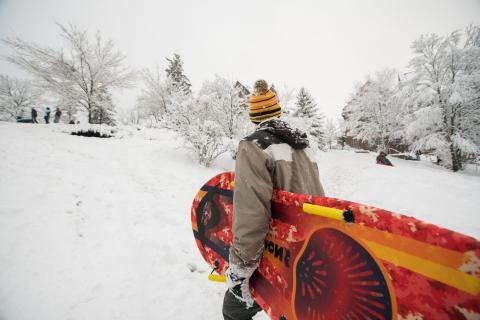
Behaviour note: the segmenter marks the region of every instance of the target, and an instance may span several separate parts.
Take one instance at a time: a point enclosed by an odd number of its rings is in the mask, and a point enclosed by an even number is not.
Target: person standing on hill
[[[36,118],[38,114],[35,108],[32,107],[31,109],[31,113],[32,123],[38,123]]]
[[[269,221],[271,214],[271,200],[273,189],[280,189],[296,193],[324,196],[324,191],[319,178],[319,171],[306,134],[297,129],[293,129],[286,123],[279,119],[282,113],[275,91],[270,88],[265,80],[257,80],[254,85],[254,91],[249,100],[250,120],[257,125],[255,132],[242,140],[239,144],[235,167],[235,189],[233,203],[233,241],[229,256],[229,268],[226,273],[228,289],[225,294],[222,311],[225,320],[249,320],[262,309],[252,298],[248,281],[259,265],[264,246],[264,240],[268,230]]]
[[[60,111],[59,107],[57,107],[54,115],[54,123],[59,123],[60,118],[62,114],[61,109]]]
[[[50,115],[51,111],[49,107],[48,106],[44,112],[44,119],[46,124],[49,124]]]

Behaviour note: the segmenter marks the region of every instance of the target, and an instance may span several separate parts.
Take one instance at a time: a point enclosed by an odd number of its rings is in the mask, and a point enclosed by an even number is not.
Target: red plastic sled
[[[333,198],[296,194],[274,189],[272,197],[272,215],[269,232],[265,241],[265,251],[258,270],[251,279],[252,292],[255,299],[272,319],[436,319],[480,319],[480,244],[478,240],[413,218],[373,207]],[[228,255],[232,240],[233,188],[234,173],[228,172],[216,176],[206,183],[196,195],[191,210],[192,225],[196,242],[203,257],[216,273],[222,275],[228,267]],[[343,218],[354,215],[355,223],[346,224]]]

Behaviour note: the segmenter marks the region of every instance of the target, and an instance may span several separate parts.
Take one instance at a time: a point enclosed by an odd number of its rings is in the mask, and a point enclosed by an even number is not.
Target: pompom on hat
[[[249,99],[249,113],[250,119],[253,123],[257,124],[274,117],[280,117],[282,110],[275,92],[272,88],[268,89],[268,83],[264,80],[257,80],[254,85],[253,94]]]

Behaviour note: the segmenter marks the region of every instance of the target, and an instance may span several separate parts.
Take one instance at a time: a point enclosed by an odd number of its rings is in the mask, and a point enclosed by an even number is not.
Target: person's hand
[[[253,306],[254,301],[251,295],[249,284],[250,278],[257,267],[241,267],[234,265],[230,265],[226,273],[226,275],[228,290],[238,299],[243,302],[245,302],[248,308]]]

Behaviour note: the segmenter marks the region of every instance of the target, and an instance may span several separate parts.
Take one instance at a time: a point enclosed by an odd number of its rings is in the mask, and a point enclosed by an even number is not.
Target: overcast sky
[[[251,85],[259,77],[280,86],[283,82],[296,89],[303,85],[312,93],[327,116],[337,119],[356,82],[361,81],[368,74],[385,67],[391,67],[406,70],[410,56],[410,43],[424,33],[431,32],[443,35],[472,23],[480,24],[480,0],[420,0],[336,1],[270,0],[266,1],[190,0],[163,1],[134,0],[0,0],[0,38],[16,35],[26,40],[57,47],[63,45],[55,21],[74,24],[93,30],[99,29],[104,37],[114,39],[118,47],[128,55],[128,63],[135,69],[159,67],[165,68],[165,57],[177,52],[182,56],[185,72],[192,82],[194,90],[198,90],[204,80],[212,78],[216,74]],[[124,107],[133,104],[136,91],[131,89],[116,96],[118,104]],[[18,69],[2,60],[0,64],[0,74],[22,76]],[[0,42],[0,55],[8,53],[9,49]]]

